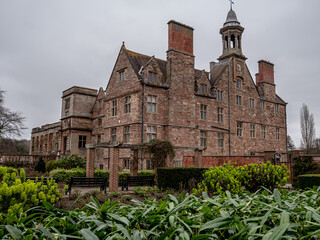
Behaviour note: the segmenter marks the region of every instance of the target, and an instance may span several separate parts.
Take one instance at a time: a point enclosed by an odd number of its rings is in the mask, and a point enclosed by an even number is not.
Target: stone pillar
[[[200,150],[196,150],[195,153],[195,167],[202,167],[202,151]]]
[[[137,176],[138,174],[138,161],[139,163],[138,150],[136,149],[132,149],[132,154],[133,156],[131,161],[130,162],[130,175],[133,176]]]
[[[90,147],[85,150],[87,150],[86,153],[87,157],[86,155],[86,177],[94,177],[94,164],[95,150],[94,148],[90,148]]]
[[[110,166],[109,184],[109,192],[118,192],[119,170],[119,148],[114,147],[112,148],[111,149],[111,157],[110,162],[111,168]]]

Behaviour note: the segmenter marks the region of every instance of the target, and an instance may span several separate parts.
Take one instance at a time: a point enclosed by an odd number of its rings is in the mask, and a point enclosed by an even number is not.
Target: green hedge
[[[304,174],[306,175],[302,175],[298,176],[298,178],[299,188],[303,189],[308,188],[313,188],[313,186],[320,186],[320,174]]]
[[[58,168],[53,170],[49,173],[49,176],[55,178],[59,177],[59,182],[65,182],[73,177],[85,177],[86,175],[86,170],[81,168],[66,169],[62,169]],[[109,172],[110,171],[106,170],[95,169],[94,172],[94,177],[107,177],[109,180]],[[130,172],[126,171],[122,171],[120,172],[119,173],[119,184],[121,184],[125,178],[126,179],[130,174]],[[150,176],[154,175],[154,171],[138,171],[138,176]]]
[[[190,190],[195,187],[198,182],[202,181],[202,176],[205,171],[209,169],[209,168],[184,167],[183,167],[179,168],[159,168],[157,169],[158,183],[158,187],[166,189],[166,188],[170,188],[178,190],[185,189],[190,189]]]

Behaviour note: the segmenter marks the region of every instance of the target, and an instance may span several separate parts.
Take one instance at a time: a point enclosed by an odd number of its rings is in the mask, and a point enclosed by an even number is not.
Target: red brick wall
[[[224,156],[203,156],[202,159],[202,167],[217,167],[229,162],[232,164],[237,163],[237,166],[241,166],[253,163],[257,163],[259,164],[264,162],[264,156],[230,156],[232,157]],[[186,167],[195,167],[195,160],[193,156],[186,156],[188,157],[183,157],[183,166]]]

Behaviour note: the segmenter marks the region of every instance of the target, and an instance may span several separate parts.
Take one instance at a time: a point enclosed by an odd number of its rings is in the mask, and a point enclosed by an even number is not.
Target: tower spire
[[[230,10],[232,10],[232,4],[233,4],[235,3],[231,0],[229,0],[230,2]]]

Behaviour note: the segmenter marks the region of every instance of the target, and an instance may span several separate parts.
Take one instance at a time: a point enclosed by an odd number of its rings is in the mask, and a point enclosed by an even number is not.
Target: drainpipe
[[[229,156],[231,156],[231,118],[230,101],[230,62],[228,62],[228,110],[229,126]]]
[[[143,68],[143,66],[142,66],[139,71],[138,73],[142,78],[143,91],[142,96],[142,118],[141,135],[141,144],[143,144],[144,140],[144,121],[145,105],[145,79],[142,72]],[[143,170],[143,162],[144,158],[143,153],[142,151],[141,158],[141,170]]]

